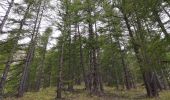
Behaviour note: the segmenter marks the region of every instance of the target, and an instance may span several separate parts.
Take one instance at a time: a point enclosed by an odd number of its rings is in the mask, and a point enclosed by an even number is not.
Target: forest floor
[[[160,92],[160,96],[156,98],[148,98],[146,97],[146,93],[143,87],[127,91],[123,90],[116,90],[115,88],[109,87],[105,87],[105,91],[103,95],[99,97],[97,96],[92,96],[86,91],[84,91],[82,86],[77,86],[73,88],[75,88],[75,91],[71,93],[69,92],[63,92],[63,96],[65,98],[62,100],[170,100],[170,90],[166,91],[164,91]],[[55,87],[51,87],[51,88],[44,89],[39,92],[29,92],[25,94],[23,98],[18,98],[20,99],[14,98],[7,98],[4,100],[54,100],[54,99],[56,95],[56,91],[55,93],[56,88]]]

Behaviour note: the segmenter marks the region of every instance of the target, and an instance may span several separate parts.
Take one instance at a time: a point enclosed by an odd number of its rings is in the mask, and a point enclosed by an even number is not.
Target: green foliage
[[[48,0],[23,0],[25,4],[16,4],[11,13],[18,17],[14,17],[8,18],[8,22],[5,29],[10,32],[4,33],[8,35],[6,39],[1,41],[0,38],[0,72],[2,75],[6,64],[10,58],[12,59],[10,63],[10,69],[8,73],[5,88],[5,93],[9,94],[16,94],[18,86],[22,73],[23,67],[23,63],[28,62],[24,59],[30,49],[34,49],[33,55],[28,70],[29,75],[26,84],[27,91],[33,91],[36,86],[37,77],[41,67],[42,68],[41,79],[42,84],[39,87],[44,88],[52,86],[56,86],[58,76],[61,71],[63,76],[61,76],[63,83],[69,83],[75,85],[77,80],[83,81],[84,79],[83,75],[86,74],[93,73],[92,67],[94,67],[96,62],[97,69],[100,73],[102,77],[104,85],[117,86],[123,87],[125,83],[125,67],[127,67],[128,71],[133,77],[135,83],[143,83],[143,72],[151,72],[158,73],[158,78],[161,82],[164,75],[167,80],[166,80],[170,85],[170,78],[169,76],[170,68],[169,64],[170,60],[169,38],[167,38],[166,33],[169,35],[168,29],[165,24],[169,22],[163,23],[162,15],[166,15],[162,8],[166,7],[167,12],[169,8],[169,0],[99,0],[59,0],[55,6],[53,1]],[[49,44],[54,33],[60,34],[56,39],[56,43],[52,48],[48,48]],[[133,98],[134,92],[119,92],[119,96]],[[46,90],[44,90],[36,94],[39,95],[38,99],[46,98],[47,99],[51,99],[52,97],[45,97]],[[38,15],[38,21],[45,21],[42,23],[36,23],[37,8],[40,4],[40,12]],[[19,43],[24,39],[28,39],[32,38],[34,41],[30,41],[25,44]],[[61,55],[63,57],[62,72],[59,68]],[[26,96],[30,99],[36,95],[29,92]],[[53,97],[55,96],[54,91],[49,90],[47,89]],[[32,5],[25,16],[26,10],[29,5]],[[41,25],[48,21],[50,25]],[[30,48],[33,43],[36,48]],[[64,45],[63,54],[61,53],[63,44]],[[135,91],[142,93],[143,89]],[[100,99],[98,97],[94,97],[94,100]],[[12,51],[15,45],[16,45],[15,51]],[[33,36],[34,32],[38,37]],[[94,53],[92,58],[91,55],[92,51]],[[90,97],[85,98],[80,96],[80,98],[86,99]],[[161,74],[161,70],[166,73]],[[78,95],[70,94],[74,97]],[[53,15],[45,15],[49,13]],[[45,31],[43,32],[44,27],[45,26]],[[57,31],[54,29],[57,28]],[[169,94],[165,94],[165,96]]]

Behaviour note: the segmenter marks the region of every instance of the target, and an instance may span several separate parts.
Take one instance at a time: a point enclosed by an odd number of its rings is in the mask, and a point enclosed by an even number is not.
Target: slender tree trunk
[[[155,9],[153,12],[154,15],[156,20],[157,21],[159,26],[167,39],[170,39],[170,33],[169,35],[167,31],[164,26],[164,25],[161,20],[159,16],[158,11]]]
[[[147,71],[149,72],[145,72],[143,73],[144,77],[144,81],[147,92],[147,95],[150,97],[154,97],[159,95],[158,92],[158,91],[157,87],[158,89],[156,81],[156,76],[154,72]]]
[[[39,28],[38,30],[37,25],[40,25],[38,22],[40,10],[41,10],[41,1],[40,4],[38,6],[37,13],[36,17],[35,24],[31,40],[28,52],[27,54],[25,63],[23,67],[23,70],[19,86],[18,91],[17,97],[18,95],[18,97],[22,97],[25,92],[27,81],[28,80],[29,68],[31,64],[32,60],[34,56],[35,47],[37,39],[38,36],[37,36],[39,32],[38,33]]]
[[[38,91],[40,90],[42,78],[43,74],[44,64],[46,56],[46,51],[47,43],[46,43],[43,48],[42,56],[41,61],[39,67],[38,71],[37,69],[38,73],[36,83],[36,85],[35,90]]]
[[[139,47],[140,46],[136,45],[133,35],[133,33],[130,27],[130,25],[127,17],[125,13],[122,11],[125,22],[129,32],[129,35],[132,40],[132,42],[136,56],[142,72],[145,85],[146,91],[147,89],[147,95],[150,97],[158,96],[157,86],[156,83],[156,79],[154,73],[151,71],[146,71],[144,70],[142,65],[144,65],[140,62],[142,62],[141,57],[140,59]],[[137,27],[142,27],[139,25],[139,21],[138,24],[139,26]]]
[[[153,72],[155,73],[156,81],[158,88],[162,91],[164,88],[164,81],[162,80],[160,80],[159,75],[158,75],[156,70]]]
[[[78,25],[77,29],[78,27],[78,32],[80,47],[79,45],[80,58],[80,67],[82,68],[83,74],[83,78],[85,85],[85,89],[89,88],[88,87],[88,85],[85,71],[84,62],[83,56],[83,52],[82,43],[83,45],[82,40],[82,36],[81,36],[79,24]]]
[[[131,89],[132,88],[132,84],[131,81],[132,81],[130,77],[131,77],[129,71],[129,70],[125,63],[123,51],[121,50],[121,46],[119,40],[120,39],[117,39],[118,45],[120,51],[122,64],[123,66],[124,73],[125,85],[127,90]]]
[[[44,88],[51,87],[51,81],[52,73],[52,69],[51,64],[46,65],[48,66],[47,69],[48,67],[47,76],[44,82],[43,86]]]
[[[114,58],[112,58],[112,67],[113,67],[115,71],[113,72],[115,72],[115,76],[116,88],[118,91],[120,82],[118,75],[118,72],[114,62],[115,62]]]
[[[91,43],[90,45],[92,45],[90,52],[92,53],[90,53],[91,55],[90,59],[91,61],[91,72],[92,78],[91,82],[92,80],[92,85],[91,92],[94,93],[98,93],[99,91],[98,75],[97,73],[98,69],[97,63],[96,60],[97,60],[96,57],[96,50],[94,46],[96,44],[92,44],[92,42]],[[94,41],[94,39],[93,26],[90,22],[89,25],[89,37],[90,41],[93,41]]]
[[[166,13],[170,20],[170,13],[166,10],[164,6],[162,8],[165,13]]]
[[[141,57],[142,55],[143,61],[141,62],[141,66],[143,69],[144,76],[146,88],[148,88],[148,96],[151,97],[157,97],[159,95],[158,90],[158,84],[159,84],[157,80],[156,81],[157,77],[156,74],[153,69],[149,68],[150,67],[152,66],[149,61],[149,57],[148,57],[145,44],[145,40],[144,40],[145,38],[142,32],[143,32],[143,30],[140,19],[137,17],[137,27],[139,34],[139,38],[141,42],[140,45]],[[147,65],[148,68],[145,68],[147,67],[142,65]]]
[[[63,65],[64,61],[63,63],[64,55],[64,43],[62,43],[61,48],[60,62],[59,68],[59,72],[57,82],[57,93],[56,100],[59,99],[63,98],[62,97],[62,93],[61,95],[62,89],[62,74],[63,70],[62,72],[63,68]]]
[[[100,70],[100,48],[98,42],[98,37],[97,30],[97,26],[95,22],[95,28],[96,42],[97,47],[96,54],[97,56],[96,57],[97,61],[96,59],[96,64],[98,67],[97,73],[99,85],[100,88],[99,88],[102,93],[104,90],[103,86],[102,77]]]
[[[74,90],[73,87],[74,74],[72,62],[73,61],[72,58],[74,50],[71,48],[72,44],[71,43],[72,40],[71,35],[71,26],[69,22],[67,29],[68,27],[67,31],[68,29],[68,35],[69,45],[69,49],[68,47],[69,51],[68,56],[69,56],[68,61],[69,59],[68,64],[69,71],[68,69],[69,73],[69,80],[70,80],[68,84],[68,91],[72,91],[71,92]],[[75,49],[75,48],[74,47],[74,49]],[[74,57],[74,59],[75,59],[75,58]]]
[[[115,57],[114,53],[115,53],[113,50],[112,55],[112,59],[111,57],[112,61],[112,67],[114,68],[114,72],[116,85],[116,88],[118,91],[119,87],[119,80],[117,70],[115,64],[115,60],[114,55]],[[113,43],[112,34],[110,34],[110,39],[112,45]],[[113,48],[114,48],[113,44],[112,47]]]
[[[90,66],[91,76],[92,87],[90,91],[90,92],[95,94],[99,94],[101,92],[100,89],[100,84],[98,80],[99,79],[99,75],[98,73],[99,69],[97,65],[97,55],[96,57],[97,53],[96,42],[95,35],[93,31],[92,15],[90,14],[92,13],[91,9],[92,11],[91,6],[91,1],[88,0],[88,10],[87,10],[89,17],[87,21],[88,22],[88,26],[89,30],[88,29],[89,34],[89,38],[90,44],[89,42],[90,48],[89,46],[90,50],[90,62],[91,62],[90,64],[91,68]]]
[[[2,33],[3,29],[4,26],[7,20],[12,7],[13,7],[14,3],[14,0],[11,0],[10,4],[9,2],[9,6],[4,17],[3,18],[1,23],[0,24],[0,33]]]
[[[9,72],[10,67],[13,59],[13,57],[17,49],[18,43],[18,41],[20,37],[20,35],[22,31],[26,18],[27,14],[28,14],[31,6],[31,5],[30,3],[27,7],[27,8],[22,20],[21,20],[19,29],[18,29],[14,42],[14,44],[10,52],[7,62],[5,66],[5,68],[3,72],[3,74],[1,78],[0,85],[0,100],[2,98],[3,92],[3,91],[7,77],[7,76]]]
[[[43,73],[45,58],[47,45],[48,43],[48,39],[43,41],[47,43],[44,43],[43,45],[43,49],[42,56],[40,64],[38,68],[40,69],[38,69],[38,73],[37,77],[35,90],[38,91],[40,90],[41,82]],[[42,11],[40,16],[40,20],[38,24],[38,28],[37,29],[39,30],[41,22],[43,15],[44,11],[45,3],[44,3]],[[38,32],[37,31],[37,33],[38,33]],[[34,48],[35,48],[35,47],[34,46]]]
[[[161,74],[163,82],[164,88],[165,90],[169,89],[168,81],[167,80],[165,75],[166,73],[165,74],[162,68],[161,70]]]

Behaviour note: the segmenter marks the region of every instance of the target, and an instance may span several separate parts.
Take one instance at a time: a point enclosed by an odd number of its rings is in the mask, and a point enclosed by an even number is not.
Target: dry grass
[[[170,100],[170,91],[164,91],[160,93],[160,97],[158,98],[146,98],[145,94],[146,94],[144,89],[143,88],[139,88],[128,91],[121,90],[117,90],[114,88],[109,87],[105,87],[105,93],[101,96],[92,96],[86,91],[84,91],[82,86],[77,86],[76,85],[75,90],[73,93],[67,92],[63,92],[63,94],[64,100]],[[39,92],[29,92],[25,94],[23,98],[7,98],[4,100],[54,100],[56,94],[55,90],[56,88],[52,87],[54,88],[50,88],[44,89]]]

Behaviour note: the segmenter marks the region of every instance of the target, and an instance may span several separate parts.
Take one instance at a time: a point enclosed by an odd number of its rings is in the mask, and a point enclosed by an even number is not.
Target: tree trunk
[[[133,33],[130,27],[130,25],[127,17],[125,13],[122,11],[125,22],[129,32],[129,35],[132,40],[132,42],[135,54],[136,54],[137,59],[140,66],[141,71],[143,74],[143,76],[145,87],[147,91],[147,95],[150,97],[158,96],[158,92],[157,87],[155,74],[151,71],[148,71],[144,70],[143,65],[141,62],[142,62],[141,57],[140,59],[139,49],[138,45],[136,45],[133,35]],[[141,27],[139,21],[137,22],[139,25],[138,27],[140,28]]]
[[[63,65],[64,61],[63,63],[64,55],[64,43],[62,43],[61,49],[60,62],[59,69],[59,73],[57,81],[57,93],[56,100],[59,99],[63,98],[62,97],[62,93],[61,95],[62,89],[62,75]],[[62,42],[63,42],[63,41],[62,40]]]
[[[75,57],[73,54],[74,50],[70,47],[72,46],[71,41],[72,41],[71,34],[71,27],[70,22],[67,28],[69,29],[67,29],[68,31],[68,35],[69,45],[69,49],[68,47],[69,51],[68,56],[69,56],[68,61],[69,59],[68,64],[68,69],[69,73],[68,71],[69,75],[69,80],[68,87],[68,91],[72,92],[74,90],[73,87],[74,74],[73,67],[73,63],[72,65],[73,61],[72,63],[73,59],[72,61],[72,56]],[[75,47],[74,49],[76,49]],[[75,59],[75,58],[74,57],[74,59]]]
[[[164,26],[164,25],[161,20],[159,16],[158,11],[155,9],[153,12],[154,17],[155,16],[156,21],[157,21],[159,26],[167,39],[170,39],[170,33],[169,35],[167,31]]]
[[[116,88],[118,91],[119,87],[119,80],[117,70],[115,64],[115,57],[114,59],[115,54],[114,56],[115,52],[113,50],[112,52],[112,56],[111,61],[112,59],[112,64],[111,64],[114,69],[115,80],[116,84]],[[110,41],[112,45],[113,43],[113,41],[112,34],[108,35],[110,36]],[[112,46],[112,50],[114,48],[113,44]],[[110,28],[109,30],[111,31]]]
[[[46,48],[45,46],[43,53],[43,54],[40,65],[39,64],[39,69],[36,71],[38,71],[37,76],[36,84],[35,91],[39,91],[40,90],[42,78],[44,66],[45,56],[46,52]]]
[[[0,85],[0,100],[2,98],[3,92],[3,91],[7,77],[7,76],[9,72],[10,67],[13,59],[13,56],[17,49],[18,43],[18,41],[20,37],[20,35],[22,31],[26,18],[26,17],[29,12],[29,10],[31,6],[31,5],[30,3],[27,7],[27,8],[22,20],[21,20],[19,28],[14,41],[14,44],[9,55],[7,62],[5,66],[5,68],[3,72],[3,74],[1,78]]]
[[[130,72],[129,74],[129,70],[126,64],[125,63],[123,50],[122,52],[121,47],[119,40],[120,39],[117,39],[118,45],[120,52],[121,56],[121,60],[124,72],[125,85],[127,90],[130,90],[132,88],[132,84],[131,81],[132,81],[130,77],[131,77]]]
[[[167,73],[164,73],[163,69],[161,69],[161,74],[163,82],[164,88],[165,90],[169,89],[168,80],[167,82],[166,75],[165,74]]]
[[[159,95],[158,92],[158,87],[159,85],[161,89],[162,87],[161,88],[160,83],[161,82],[157,81],[157,77],[155,71],[154,73],[154,69],[148,67],[151,67],[151,65],[149,61],[148,63],[149,59],[149,58],[147,54],[146,48],[144,43],[145,43],[144,37],[142,31],[143,33],[142,29],[143,30],[140,19],[137,17],[137,25],[139,33],[139,37],[141,41],[140,47],[141,49],[142,54],[141,52],[142,57],[143,55],[143,60],[142,64],[140,61],[139,64],[141,63],[141,67],[143,68],[145,83],[146,87],[148,91],[147,93],[149,97],[157,97]],[[147,67],[142,65],[146,64],[148,68],[145,68]]]
[[[91,79],[92,83],[92,87],[91,92],[96,94],[97,93],[98,95],[99,91],[99,84],[98,79],[99,79],[98,75],[97,71],[98,73],[98,68],[96,60],[97,60],[96,57],[96,50],[94,46],[96,44],[91,44],[93,43],[89,44],[92,45],[90,52],[92,53],[90,53],[91,57],[90,55],[91,65],[91,69],[92,81]],[[90,41],[94,41],[94,39],[93,26],[90,22],[89,25],[89,35]]]
[[[154,72],[148,71],[149,72],[144,72],[143,74],[145,86],[147,91],[147,95],[150,97],[155,97],[159,95],[158,92],[157,87],[158,89],[156,82],[156,76]]]
[[[80,57],[80,67],[82,68],[83,74],[83,78],[85,85],[85,89],[89,88],[88,87],[88,85],[85,71],[84,63],[83,54],[82,41],[82,37],[80,32],[79,23],[77,29],[78,27],[78,33],[80,45],[79,47]]]
[[[164,81],[160,80],[160,79],[156,71],[154,71],[156,79],[156,84],[157,82],[158,90],[159,88],[161,92],[164,88]]]
[[[39,67],[40,68],[36,71],[38,72],[37,75],[37,79],[36,84],[35,91],[39,91],[40,90],[42,78],[44,66],[45,58],[47,45],[48,43],[48,39],[43,41],[47,43],[44,43],[43,45],[43,49],[41,61]],[[40,16],[40,20],[38,24],[38,28],[37,29],[41,28],[40,27],[41,22],[43,15],[44,11],[45,3],[44,3],[42,11]]]
[[[96,64],[98,68],[97,72],[99,85],[100,88],[99,88],[102,93],[104,90],[103,86],[102,77],[100,70],[100,49],[98,41],[99,42],[98,38],[97,29],[96,21],[95,24],[95,29],[96,43],[96,47],[97,45],[96,52],[97,57],[96,55],[96,57],[97,61],[96,59]]]
[[[165,13],[166,13],[170,20],[170,13],[166,10],[164,6],[162,8]]]
[[[38,22],[40,10],[41,10],[41,1],[40,4],[38,6],[36,18],[34,25],[34,28],[31,40],[29,47],[29,49],[26,57],[25,64],[24,64],[21,78],[18,90],[18,94],[17,95],[18,97],[22,97],[25,92],[26,84],[28,80],[29,68],[31,64],[32,60],[34,56],[34,53],[37,40],[38,35],[39,31],[38,33],[39,29],[38,29],[39,27],[39,25],[37,29],[37,24],[40,25]]]
[[[51,65],[46,65],[48,66],[48,71],[46,79],[47,78],[44,82],[46,84],[43,84],[43,86],[44,88],[51,87],[51,79],[52,73],[52,69]],[[47,81],[47,82],[46,83],[46,81]]]
[[[14,0],[11,0],[10,4],[9,2],[9,6],[4,17],[3,17],[2,21],[0,25],[0,33],[4,32],[3,31],[3,28],[7,20],[12,7],[13,7],[14,3]]]

